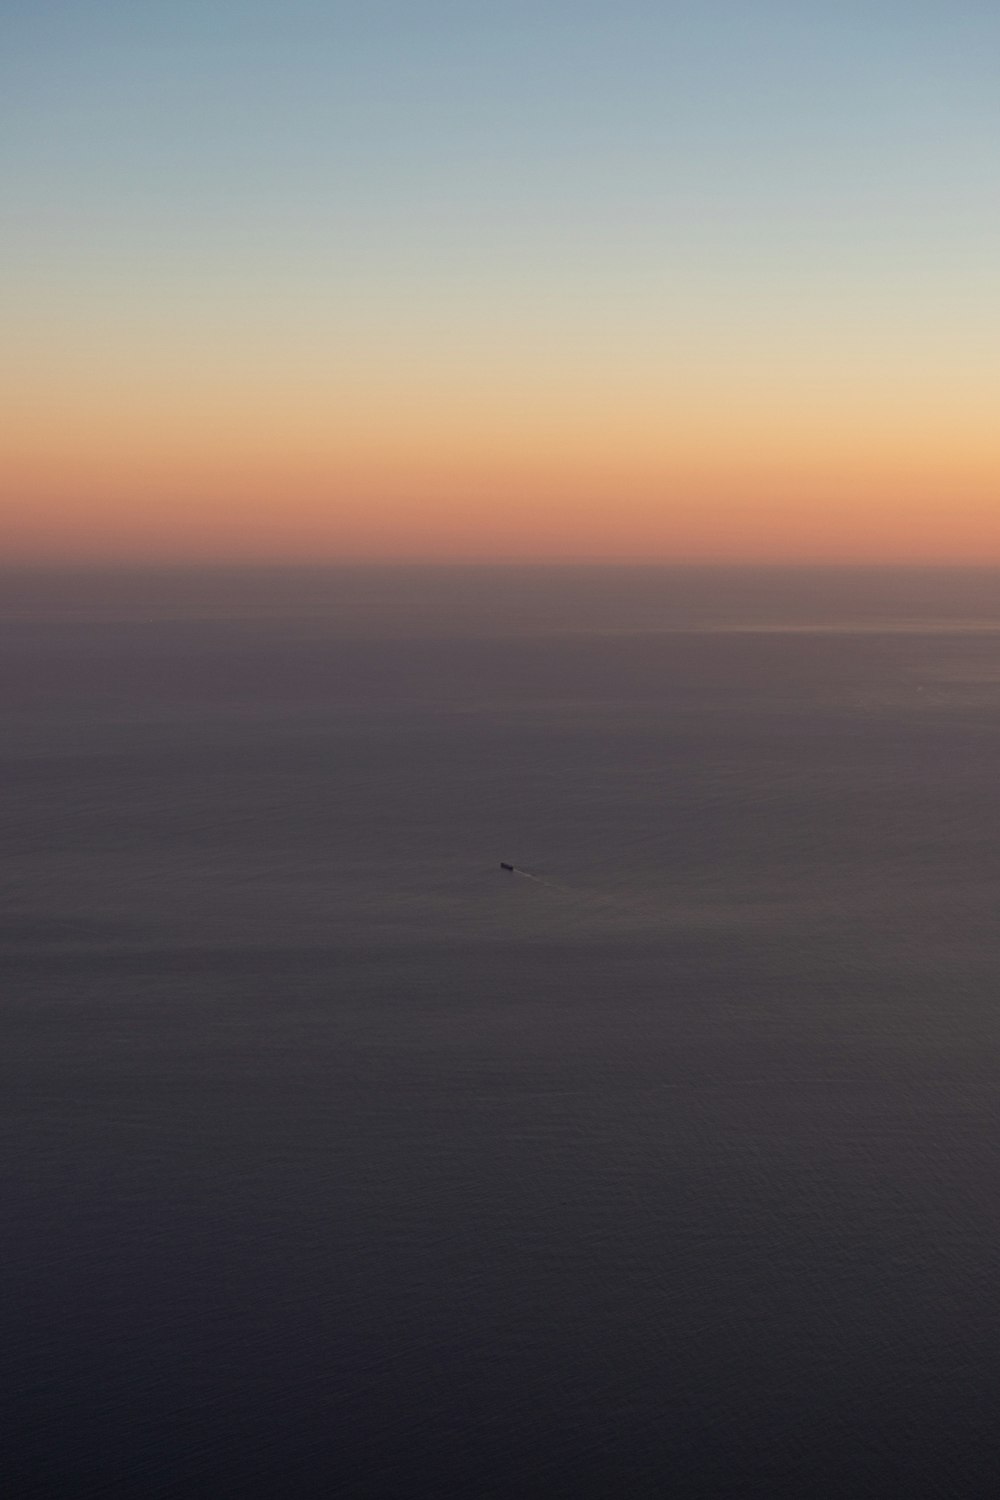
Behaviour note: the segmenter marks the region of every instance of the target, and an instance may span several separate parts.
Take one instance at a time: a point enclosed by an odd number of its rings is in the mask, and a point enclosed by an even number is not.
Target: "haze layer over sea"
[[[972,1496],[992,1494],[997,1474],[1000,990],[1000,579],[995,573],[608,569],[360,570],[6,574],[0,581],[2,828],[0,1059],[4,1101],[6,1482],[15,1496],[521,1497]]]

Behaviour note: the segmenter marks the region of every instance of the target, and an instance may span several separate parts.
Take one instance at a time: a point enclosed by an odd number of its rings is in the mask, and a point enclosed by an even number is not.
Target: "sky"
[[[12,562],[388,559],[1000,562],[1000,9],[993,0],[150,0],[0,0],[0,555]]]

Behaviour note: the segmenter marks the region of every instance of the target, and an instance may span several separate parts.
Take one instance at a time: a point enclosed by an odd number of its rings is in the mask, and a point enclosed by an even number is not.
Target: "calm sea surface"
[[[991,573],[458,570],[0,576],[0,1041],[5,1289],[1,1348],[4,1492],[23,1497],[566,1497],[979,1497],[996,1493],[1000,1440],[1000,577]]]

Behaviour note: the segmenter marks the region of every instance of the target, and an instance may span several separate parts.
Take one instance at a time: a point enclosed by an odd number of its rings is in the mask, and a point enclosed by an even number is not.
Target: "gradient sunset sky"
[[[391,558],[1000,561],[1000,6],[981,0],[263,0],[2,0],[0,18],[4,334],[0,351],[0,550],[9,561]]]

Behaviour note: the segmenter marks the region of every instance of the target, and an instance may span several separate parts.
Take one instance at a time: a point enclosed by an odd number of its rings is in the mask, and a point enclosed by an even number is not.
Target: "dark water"
[[[989,573],[453,572],[7,576],[0,581],[2,826],[0,1068],[4,1093],[4,1483],[16,1496],[702,1497],[993,1495],[999,1441],[1000,578]]]

